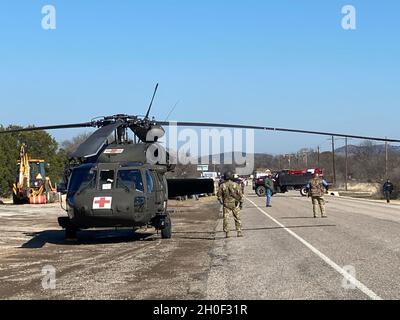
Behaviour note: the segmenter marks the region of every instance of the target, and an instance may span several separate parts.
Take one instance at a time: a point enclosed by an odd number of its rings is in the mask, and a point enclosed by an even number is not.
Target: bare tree
[[[86,140],[92,134],[90,133],[83,133],[76,136],[69,140],[66,140],[61,143],[61,149],[63,149],[67,155],[68,156],[69,156],[76,150],[78,146]]]

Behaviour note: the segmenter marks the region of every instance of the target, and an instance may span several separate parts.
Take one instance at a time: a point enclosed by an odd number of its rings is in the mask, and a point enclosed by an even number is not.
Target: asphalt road
[[[314,219],[310,200],[293,193],[284,195],[276,195],[273,199],[273,208],[265,208],[265,200],[248,193],[242,216],[245,237],[229,239],[223,243],[217,243],[213,250],[213,265],[209,275],[207,297],[211,299],[400,299],[400,205],[387,205],[381,202],[354,199],[327,197],[327,208],[329,217],[325,219]],[[218,230],[222,228],[220,223]]]
[[[205,198],[198,201],[175,203],[176,212],[173,217],[174,232],[172,241],[164,241],[150,230],[140,232],[136,234],[129,230],[84,231],[80,233],[80,244],[66,243],[56,221],[57,216],[63,213],[55,206],[0,206],[0,299],[362,299],[400,299],[400,205],[387,205],[382,202],[332,197],[327,198],[328,219],[314,219],[310,200],[293,193],[274,196],[272,208],[265,208],[264,199],[256,197],[249,189],[242,214],[244,238],[224,238],[220,208],[214,198]],[[56,273],[56,287],[52,289],[42,287],[44,277],[43,268],[47,266],[53,266]]]

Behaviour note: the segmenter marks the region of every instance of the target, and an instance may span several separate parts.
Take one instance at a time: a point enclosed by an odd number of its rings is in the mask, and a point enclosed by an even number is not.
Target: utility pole
[[[346,136],[345,141],[345,190],[348,191],[348,139]]]
[[[388,142],[386,139],[385,144],[385,178],[387,181],[388,177]],[[387,137],[386,138],[387,140]]]
[[[320,168],[320,146],[318,146],[317,151],[317,167]]]
[[[289,170],[291,170],[291,154],[287,154],[286,157],[288,157]]]
[[[336,182],[336,171],[335,154],[335,139],[333,135],[332,137],[332,161],[333,177],[333,183],[335,186]]]
[[[305,158],[306,168],[308,168],[308,152],[305,153]]]

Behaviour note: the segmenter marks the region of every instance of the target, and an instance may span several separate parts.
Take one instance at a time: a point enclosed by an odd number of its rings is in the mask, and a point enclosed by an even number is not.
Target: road
[[[310,200],[293,193],[273,196],[273,208],[265,208],[264,199],[258,197],[248,190],[242,215],[244,238],[224,238],[220,208],[214,198],[204,198],[197,202],[193,200],[173,204],[176,210],[173,219],[174,229],[173,240],[163,241],[149,230],[134,234],[131,230],[85,231],[80,233],[80,244],[70,244],[65,242],[56,222],[56,217],[63,213],[56,206],[24,207],[0,206],[0,299],[360,299],[400,299],[400,206],[396,204],[388,205],[381,202],[354,199],[327,197],[327,206],[329,217],[325,219],[313,219]],[[57,286],[54,290],[42,287],[43,269],[47,266],[55,266]]]
[[[294,193],[283,195],[276,195],[273,199],[273,208],[265,208],[265,200],[248,193],[242,216],[245,236],[243,239],[233,238],[216,245],[212,253],[214,257],[212,271],[209,276],[209,283],[207,297],[213,299],[400,299],[400,206],[365,200],[327,197],[328,219],[314,219],[310,200]],[[220,223],[218,230],[222,228]]]

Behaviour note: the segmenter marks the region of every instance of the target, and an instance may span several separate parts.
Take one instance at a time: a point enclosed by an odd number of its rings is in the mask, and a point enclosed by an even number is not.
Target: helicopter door
[[[111,169],[101,168],[99,170],[99,182],[97,190],[90,190],[93,195],[92,214],[96,216],[108,216],[113,214],[113,210],[115,199],[115,195],[113,191],[115,184],[115,170]]]
[[[147,207],[149,212],[154,213],[156,212],[156,206],[155,201],[156,203],[155,191],[155,187],[154,180],[149,170],[146,170],[145,173],[146,179],[147,203]]]
[[[155,202],[157,211],[159,212],[163,212],[165,208],[165,206],[164,202],[165,198],[164,196],[165,192],[164,187],[160,178],[160,175],[156,172],[151,170],[151,174],[153,178],[154,182]]]

